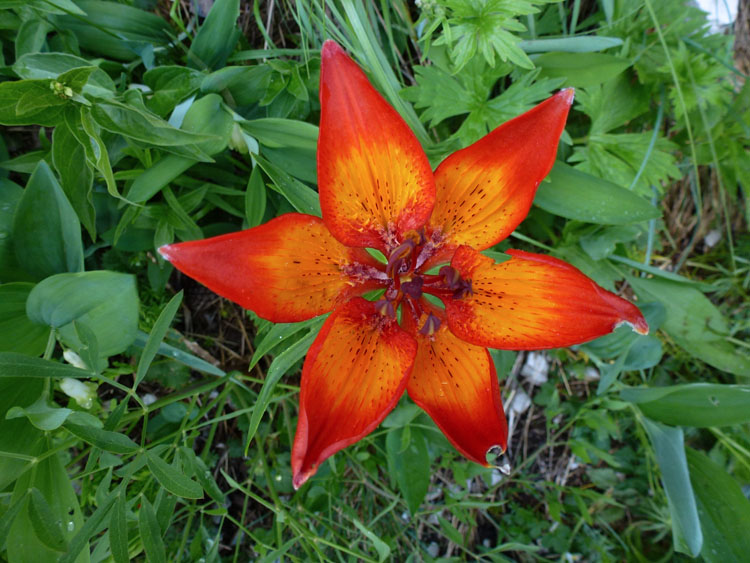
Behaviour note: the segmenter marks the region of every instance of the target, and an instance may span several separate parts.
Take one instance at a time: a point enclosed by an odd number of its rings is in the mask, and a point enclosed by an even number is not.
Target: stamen
[[[440,328],[441,324],[440,319],[431,313],[430,313],[425,321],[424,325],[422,327],[419,331],[421,335],[428,336],[432,336]]]
[[[376,312],[383,316],[387,316],[393,319],[397,318],[396,317],[395,309],[391,300],[386,299],[382,299],[375,302],[374,305]]]
[[[453,297],[455,299],[461,299],[472,296],[473,292],[471,280],[465,280],[461,279],[458,287],[454,290]]]
[[[412,240],[408,239],[406,241],[396,248],[390,253],[386,267],[386,274],[389,276],[397,275],[403,273],[409,269],[410,264],[408,260],[411,256],[416,246]]]
[[[446,265],[440,268],[439,275],[443,277],[447,285],[448,289],[455,290],[459,288],[462,281],[461,277],[458,271],[454,268]]]

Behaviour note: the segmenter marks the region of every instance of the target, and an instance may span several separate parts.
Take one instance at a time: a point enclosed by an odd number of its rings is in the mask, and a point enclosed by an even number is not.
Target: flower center
[[[419,330],[421,334],[432,336],[439,328],[442,320],[429,309],[438,309],[429,305],[422,299],[424,292],[439,298],[462,299],[473,295],[471,280],[464,280],[456,269],[448,265],[442,266],[436,274],[425,274],[420,269],[435,250],[431,243],[425,241],[424,233],[414,233],[401,244],[392,249],[387,258],[385,273],[389,284],[382,298],[375,302],[375,308],[382,315],[395,319],[398,308],[403,302],[408,308],[408,312],[418,319],[426,318]]]

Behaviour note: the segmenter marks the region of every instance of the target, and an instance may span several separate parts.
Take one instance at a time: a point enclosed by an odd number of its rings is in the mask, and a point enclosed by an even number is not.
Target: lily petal
[[[320,463],[338,451],[359,440],[373,430],[393,408],[403,392],[412,368],[417,346],[414,338],[398,326],[395,320],[376,313],[373,303],[360,298],[354,298],[334,311],[326,321],[307,355],[302,374],[299,419],[292,452],[293,485],[297,489],[316,471]]]
[[[174,244],[161,247],[159,253],[181,271],[221,295],[273,322],[295,322],[305,320],[330,311],[336,304],[379,286],[369,274],[375,274],[375,262],[364,250],[345,247],[331,235],[320,218],[298,213],[290,213],[278,217],[263,225],[247,230],[202,240]]]
[[[372,86],[363,72],[335,42],[329,40],[323,44],[320,85],[321,114],[317,158],[318,183],[322,213],[326,224],[337,239],[348,246],[373,247],[385,252],[387,247],[402,241],[404,233],[422,228],[431,213],[435,200],[434,178],[428,161],[417,139],[400,116]]]
[[[614,294],[603,289],[573,266],[553,257],[516,250],[505,251],[513,258],[500,264],[468,247],[462,246],[456,252],[451,263],[464,280],[471,280],[473,295],[458,299],[446,299],[446,314],[451,331],[460,338],[477,345],[503,349],[528,350],[562,347],[583,343],[608,333],[622,323],[628,323],[640,334],[648,334],[648,325],[637,307]]]
[[[554,164],[559,139],[562,133],[575,92],[571,88],[563,90],[525,113],[500,126],[470,146],[454,153],[445,159],[435,171],[436,191],[436,203],[428,228],[449,246],[469,245],[478,250],[486,249],[507,237],[527,215],[538,186]]]
[[[404,314],[404,328],[415,334],[419,346],[412,373],[407,386],[408,394],[416,404],[425,410],[449,440],[465,457],[487,467],[486,453],[495,446],[505,451],[507,447],[508,430],[501,400],[498,380],[493,362],[487,349],[461,340],[452,334],[444,322],[431,336],[420,334],[411,321],[407,321],[408,315]]]

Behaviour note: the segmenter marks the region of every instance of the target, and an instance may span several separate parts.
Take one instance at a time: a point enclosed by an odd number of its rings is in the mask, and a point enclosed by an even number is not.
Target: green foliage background
[[[719,562],[743,560],[750,551],[750,349],[749,265],[750,87],[732,60],[732,35],[710,33],[704,14],[681,0],[571,0],[567,2],[514,0],[333,1],[215,2],[63,0],[0,0],[0,75],[0,400],[0,557],[10,561],[357,560],[369,561],[656,560],[696,557]],[[297,493],[291,488],[290,445],[296,421],[299,366],[322,321],[275,326],[213,297],[173,271],[154,250],[164,244],[252,227],[287,211],[320,214],[315,185],[320,44],[334,38],[366,69],[372,81],[415,131],[433,164],[566,86],[576,86],[576,100],[553,171],[540,188],[528,220],[490,255],[513,246],[546,252],[571,262],[603,286],[637,300],[653,331],[640,337],[625,327],[586,345],[539,355],[493,351],[512,430],[509,477],[461,459],[425,414],[406,399],[368,438],[334,456]],[[524,368],[540,362],[549,368],[535,382]]]

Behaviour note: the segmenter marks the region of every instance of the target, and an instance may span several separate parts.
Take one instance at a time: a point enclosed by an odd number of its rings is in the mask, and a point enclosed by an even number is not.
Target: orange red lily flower
[[[320,85],[321,116],[317,160],[318,185],[323,218],[290,212],[255,228],[209,239],[168,245],[159,250],[177,268],[223,296],[273,322],[296,322],[331,312],[307,354],[302,373],[299,419],[292,454],[293,485],[299,488],[329,456],[369,434],[393,408],[406,389],[413,401],[426,411],[451,442],[468,459],[487,466],[487,451],[507,448],[507,429],[495,369],[487,347],[516,350],[555,348],[581,343],[606,334],[625,321],[641,334],[649,328],[636,306],[605,290],[569,264],[552,257],[515,250],[507,251],[511,259],[500,264],[480,253],[507,237],[527,215],[539,183],[551,169],[573,96],[572,89],[563,90],[522,115],[504,124],[472,145],[449,156],[433,172],[419,142],[396,111],[374,89],[363,72],[335,42],[328,41],[323,45]],[[385,265],[375,260],[365,249],[376,248],[388,258]],[[379,288],[383,295],[375,302],[360,296]]]

